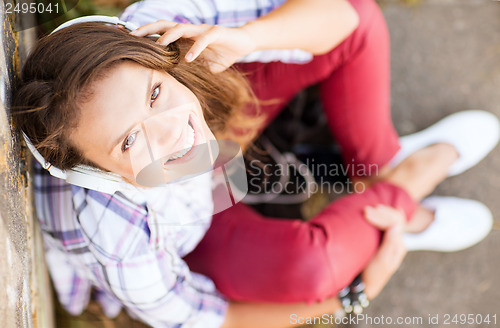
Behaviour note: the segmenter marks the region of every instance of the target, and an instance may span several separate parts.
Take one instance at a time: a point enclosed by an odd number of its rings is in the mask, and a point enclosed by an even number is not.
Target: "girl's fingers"
[[[403,211],[398,209],[393,208],[389,206],[381,205],[376,205],[375,207],[371,206],[365,207],[364,211],[365,217],[367,221],[376,227],[381,230],[385,230],[398,224],[401,224],[405,222],[405,215]]]
[[[225,30],[219,26],[215,26],[204,24],[197,25],[177,23],[169,21],[162,20],[145,25],[130,33],[140,37],[155,34],[162,34],[155,43],[157,43],[165,46],[182,38],[188,38],[195,41],[185,56],[186,62],[191,62],[195,59],[212,44],[218,43]],[[226,66],[224,61],[219,62],[218,55],[224,58],[224,53],[218,54],[214,52],[210,55],[211,61],[209,64],[212,72],[220,72],[225,70],[233,62],[225,60],[230,63]]]
[[[365,217],[368,222],[377,228],[381,230],[385,230],[394,225],[394,223],[392,219],[391,221],[391,216],[388,216],[387,213],[384,213],[384,210],[377,206],[377,207],[368,206],[364,210]]]
[[[186,37],[186,29],[183,25],[179,24],[174,26],[164,33],[156,42],[163,45],[167,45],[181,38],[182,37]]]
[[[207,32],[198,37],[186,55],[185,58],[187,62],[190,62],[197,58],[201,53],[204,50],[217,38],[216,32],[217,33],[215,28],[210,28]]]
[[[144,25],[133,31],[129,33],[136,36],[142,37],[153,34],[159,34],[164,33],[170,28],[174,27],[177,23],[169,21],[164,20],[160,20],[155,22]]]
[[[204,24],[200,25],[188,24],[177,23],[168,21],[161,20],[156,22],[145,25],[130,33],[136,36],[145,36],[153,34],[162,34],[160,38],[158,38],[157,43],[164,45],[167,45],[171,43],[176,41],[181,38],[198,38],[209,30],[210,30],[210,26]]]

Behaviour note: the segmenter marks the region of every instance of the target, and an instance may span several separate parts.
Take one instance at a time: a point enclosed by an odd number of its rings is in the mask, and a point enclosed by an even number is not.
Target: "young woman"
[[[498,142],[498,121],[489,113],[473,111],[453,115],[422,133],[408,137],[400,143],[390,121],[389,102],[388,36],[383,18],[374,1],[346,1],[300,0],[263,4],[257,1],[251,11],[249,2],[158,1],[135,3],[124,15],[126,20],[167,18],[198,23],[227,24],[235,27],[181,24],[164,21],[155,22],[132,33],[98,23],[82,23],[66,27],[41,40],[24,65],[22,80],[15,94],[15,121],[47,162],[60,169],[71,170],[82,164],[120,176],[130,188],[111,194],[75,186],[50,176],[38,166],[35,176],[35,200],[47,248],[47,260],[61,303],[72,313],[82,312],[93,287],[107,314],[113,317],[122,306],[135,316],[155,327],[274,327],[291,326],[290,315],[305,316],[327,313],[339,307],[335,294],[362,271],[370,298],[376,295],[401,261],[401,232],[387,233],[378,254],[381,232],[407,219],[405,239],[412,249],[458,250],[480,241],[491,228],[491,214],[483,205],[473,201],[434,197],[416,205],[450,174],[457,174],[479,162]],[[379,176],[353,176],[371,186],[364,192],[353,194],[331,204],[311,221],[266,219],[240,203],[212,217],[210,175],[203,174],[184,181],[151,188],[142,188],[136,176],[150,164],[144,159],[159,158],[166,175],[179,173],[198,155],[197,149],[217,138],[239,140],[244,148],[252,136],[248,122],[262,124],[254,130],[260,131],[298,90],[316,82],[321,84],[323,102],[332,132],[342,147],[345,162],[379,166]],[[239,64],[261,104],[258,118],[242,76],[228,67],[241,58],[271,62]],[[448,222],[461,228],[452,232],[447,234]],[[164,34],[158,39],[142,37],[154,33]],[[203,21],[195,10],[207,11]]]

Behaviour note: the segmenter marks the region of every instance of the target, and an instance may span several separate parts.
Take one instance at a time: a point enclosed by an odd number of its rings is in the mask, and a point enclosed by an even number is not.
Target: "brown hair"
[[[97,166],[84,158],[79,150],[70,143],[68,135],[77,124],[79,109],[77,103],[88,87],[114,65],[124,61],[131,61],[150,69],[166,71],[193,92],[200,101],[207,123],[217,138],[231,139],[245,144],[254,137],[248,128],[257,122],[248,119],[243,110],[254,98],[244,78],[235,70],[229,69],[221,73],[212,73],[202,56],[189,64],[181,59],[192,43],[188,40],[180,40],[166,47],[156,44],[152,38],[143,38],[132,36],[126,31],[99,23],[80,23],[65,28],[41,39],[27,60],[23,68],[20,82],[15,90],[13,102],[14,122],[28,137],[45,159],[60,169],[69,169],[81,164]],[[229,127],[246,128],[246,133],[238,134]]]

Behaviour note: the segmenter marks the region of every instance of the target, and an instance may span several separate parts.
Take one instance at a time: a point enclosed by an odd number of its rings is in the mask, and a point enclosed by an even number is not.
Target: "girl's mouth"
[[[191,121],[188,121],[188,128],[186,140],[184,144],[182,149],[171,155],[168,159],[164,164],[171,162],[183,157],[184,156],[192,149],[195,143],[195,132],[193,127]]]

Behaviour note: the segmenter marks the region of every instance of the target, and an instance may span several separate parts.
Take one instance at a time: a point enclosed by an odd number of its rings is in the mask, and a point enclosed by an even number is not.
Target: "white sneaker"
[[[432,251],[450,252],[462,250],[476,244],[486,237],[492,228],[493,218],[491,211],[484,204],[474,200],[451,197],[432,196],[423,200],[421,204],[422,206],[435,212],[434,220],[427,229],[419,233],[405,233],[403,236],[404,243],[409,251],[425,250]]]
[[[480,110],[466,110],[448,116],[431,126],[419,132],[406,136],[400,138],[401,149],[399,151],[391,161],[390,165],[394,167],[407,157],[416,151],[432,144],[443,142],[453,145],[459,154],[457,161],[450,167],[449,176],[457,175],[472,167],[482,160],[498,143],[500,135],[500,124],[498,118],[492,113]]]

